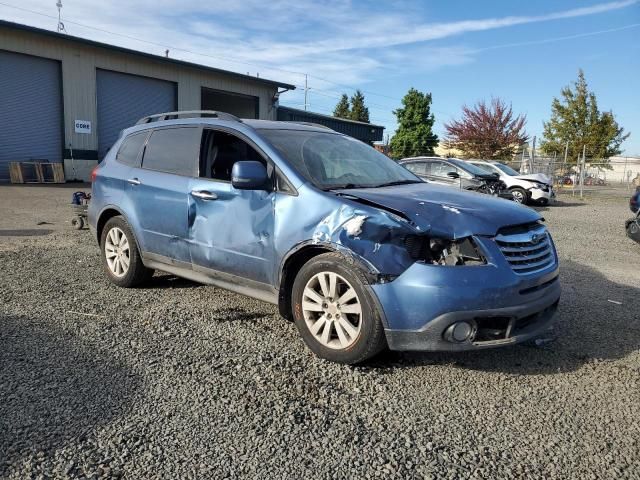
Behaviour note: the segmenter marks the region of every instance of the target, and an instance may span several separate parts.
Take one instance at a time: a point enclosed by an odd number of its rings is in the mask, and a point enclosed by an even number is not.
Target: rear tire
[[[525,206],[528,202],[528,196],[526,190],[523,189],[519,187],[515,187],[510,190],[510,191],[512,195],[513,199],[514,202],[519,203]]]
[[[306,345],[320,358],[343,364],[358,364],[376,355],[387,346],[383,327],[377,305],[366,287],[368,282],[364,274],[352,261],[337,253],[328,253],[312,258],[300,269],[294,281],[292,295],[292,305],[294,321]]]
[[[145,267],[142,261],[135,238],[128,224],[122,216],[116,216],[109,219],[103,229],[100,243],[104,269],[110,281],[121,287],[128,288],[137,286],[149,280],[153,274],[153,270]]]

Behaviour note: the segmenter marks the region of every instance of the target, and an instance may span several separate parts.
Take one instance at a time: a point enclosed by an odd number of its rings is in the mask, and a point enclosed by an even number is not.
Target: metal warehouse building
[[[304,110],[281,106],[277,112],[277,119],[283,121],[309,122],[324,125],[334,130],[356,138],[366,143],[373,144],[373,142],[382,140],[384,127],[368,123],[343,119]]]
[[[166,111],[207,109],[225,111],[244,118],[276,119],[278,92],[296,88],[291,85],[145,53],[0,20],[0,181],[9,181],[9,162],[37,160],[52,162],[64,162],[66,179],[87,179],[89,172],[115,141],[121,130],[132,125],[143,116]]]

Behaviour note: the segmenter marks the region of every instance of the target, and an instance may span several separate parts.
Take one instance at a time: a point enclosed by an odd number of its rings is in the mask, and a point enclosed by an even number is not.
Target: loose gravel
[[[388,353],[361,367],[340,366],[316,359],[303,345],[293,325],[280,318],[275,307],[218,289],[158,273],[146,288],[124,290],[111,285],[103,274],[97,248],[87,231],[71,231],[65,199],[74,190],[50,189],[49,212],[44,220],[30,210],[37,208],[24,190],[0,190],[0,229],[47,228],[54,232],[39,237],[0,237],[0,477],[9,478],[336,478],[640,478],[640,246],[625,238],[622,225],[628,214],[625,198],[591,199],[584,204],[564,195],[562,204],[543,210],[561,255],[563,292],[554,342],[465,354]],[[51,224],[35,228],[38,219]],[[20,218],[20,225],[6,218]]]

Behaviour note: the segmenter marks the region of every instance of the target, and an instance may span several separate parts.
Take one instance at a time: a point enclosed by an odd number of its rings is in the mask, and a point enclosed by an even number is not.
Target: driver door
[[[191,179],[189,189],[188,235],[193,269],[212,276],[227,274],[271,286],[273,279],[274,248],[273,243],[275,190],[236,190],[231,183],[231,170],[235,161],[256,160],[268,165],[267,160],[246,140],[228,131],[204,128],[200,158],[199,177]]]

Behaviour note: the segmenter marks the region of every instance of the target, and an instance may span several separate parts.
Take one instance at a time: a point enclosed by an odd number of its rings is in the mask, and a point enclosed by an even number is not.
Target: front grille
[[[496,237],[496,242],[505,257],[513,270],[519,274],[529,274],[543,269],[554,263],[554,256],[550,237],[544,226],[538,224],[534,224],[526,228],[514,229],[500,233]]]

